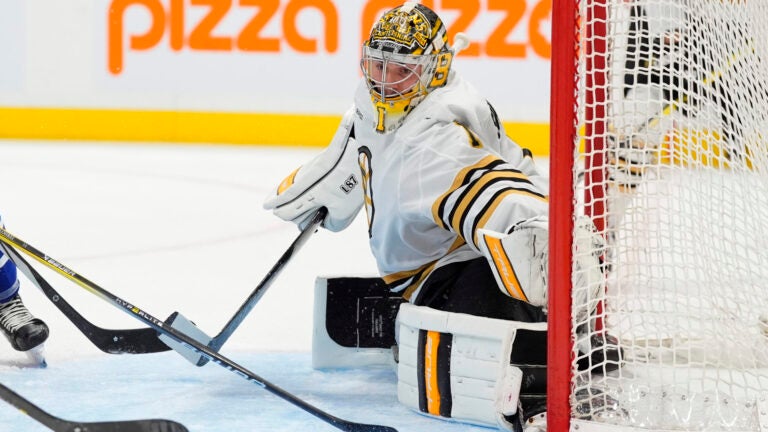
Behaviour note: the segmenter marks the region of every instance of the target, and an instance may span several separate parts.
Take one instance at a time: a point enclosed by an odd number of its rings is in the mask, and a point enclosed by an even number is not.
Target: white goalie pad
[[[441,311],[426,307],[403,303],[397,318],[397,335],[399,355],[398,373],[398,398],[401,403],[423,414],[437,417],[445,420],[496,427],[513,430],[504,417],[515,414],[518,406],[523,373],[520,368],[510,363],[514,342],[520,331],[546,332],[547,323],[523,323]]]
[[[395,319],[400,304],[404,301],[399,294],[391,293],[385,283],[379,277],[317,277],[315,286],[312,350],[312,367],[318,369],[381,366],[394,367],[392,347],[395,343]]]

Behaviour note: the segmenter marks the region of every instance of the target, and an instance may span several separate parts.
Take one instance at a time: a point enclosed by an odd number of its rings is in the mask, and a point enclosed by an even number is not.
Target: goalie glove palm
[[[485,229],[479,229],[479,248],[488,261],[497,283],[502,292],[514,298],[546,309],[547,305],[548,236],[548,223],[546,217],[538,217],[521,222],[514,227],[511,233],[505,234]]]
[[[350,136],[352,125],[351,113],[348,113],[345,117],[331,142],[325,150],[308,163],[302,166],[286,177],[264,202],[264,208],[271,211],[283,220],[295,222],[302,230],[310,220],[315,211],[324,206],[329,211],[322,225],[331,231],[341,231],[351,223],[363,205],[363,196],[355,142]]]
[[[512,297],[543,308],[546,312],[548,297],[548,221],[546,217],[537,217],[522,222],[515,226],[510,235],[483,229],[478,230],[480,234],[480,250],[489,262],[499,288],[506,294]],[[588,217],[581,216],[575,221],[573,236],[575,246],[572,277],[573,316],[579,322],[584,320],[597,305],[604,290],[605,282],[599,257],[604,253],[604,241],[602,236],[596,231],[592,222]]]

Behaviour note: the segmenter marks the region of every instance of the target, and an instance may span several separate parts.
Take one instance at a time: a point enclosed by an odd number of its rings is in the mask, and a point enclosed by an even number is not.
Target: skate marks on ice
[[[48,366],[45,357],[45,345],[43,344],[24,352],[13,351],[14,354],[9,354],[0,359],[0,371],[6,368],[16,368],[20,369],[27,368],[45,368]]]

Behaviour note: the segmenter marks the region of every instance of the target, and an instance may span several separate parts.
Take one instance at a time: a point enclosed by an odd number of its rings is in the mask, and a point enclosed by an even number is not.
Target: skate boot
[[[32,316],[22,302],[20,296],[17,294],[5,303],[0,303],[0,327],[14,349],[18,351],[28,351],[40,345],[48,338],[49,332],[48,326],[41,320]]]

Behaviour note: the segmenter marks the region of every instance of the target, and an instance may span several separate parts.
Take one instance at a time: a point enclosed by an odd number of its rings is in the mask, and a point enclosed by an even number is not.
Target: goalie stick
[[[3,249],[21,272],[35,285],[39,288],[52,303],[101,351],[111,354],[139,354],[163,352],[171,349],[158,338],[158,333],[150,328],[113,330],[99,327],[91,323],[80,314],[19,254],[14,249],[2,244]]]
[[[58,432],[188,432],[187,428],[178,422],[162,419],[152,419],[117,421],[95,422],[79,422],[66,420],[52,415],[0,383],[0,398],[35,420],[52,430]]]
[[[341,430],[351,432],[398,432],[394,428],[386,426],[357,423],[336,417],[316,407],[269,382],[240,365],[218,353],[185,333],[172,327],[138,307],[113,294],[82,276],[0,227],[0,241],[19,249],[76,284],[161,333],[167,335],[178,343],[187,345],[193,350],[250,382],[255,383],[276,396],[300,408],[327,423]]]
[[[262,280],[223,328],[214,338],[208,336],[193,323],[184,317],[178,312],[174,312],[166,321],[170,326],[183,331],[214,351],[218,352],[223,345],[230,337],[254,307],[294,255],[306,242],[312,234],[316,231],[327,215],[326,207],[321,207],[312,217],[308,225],[303,228],[298,236],[273,266]],[[195,365],[202,366],[208,362],[208,358],[195,352],[190,352],[189,347],[176,343],[169,337],[160,334],[160,339]]]

